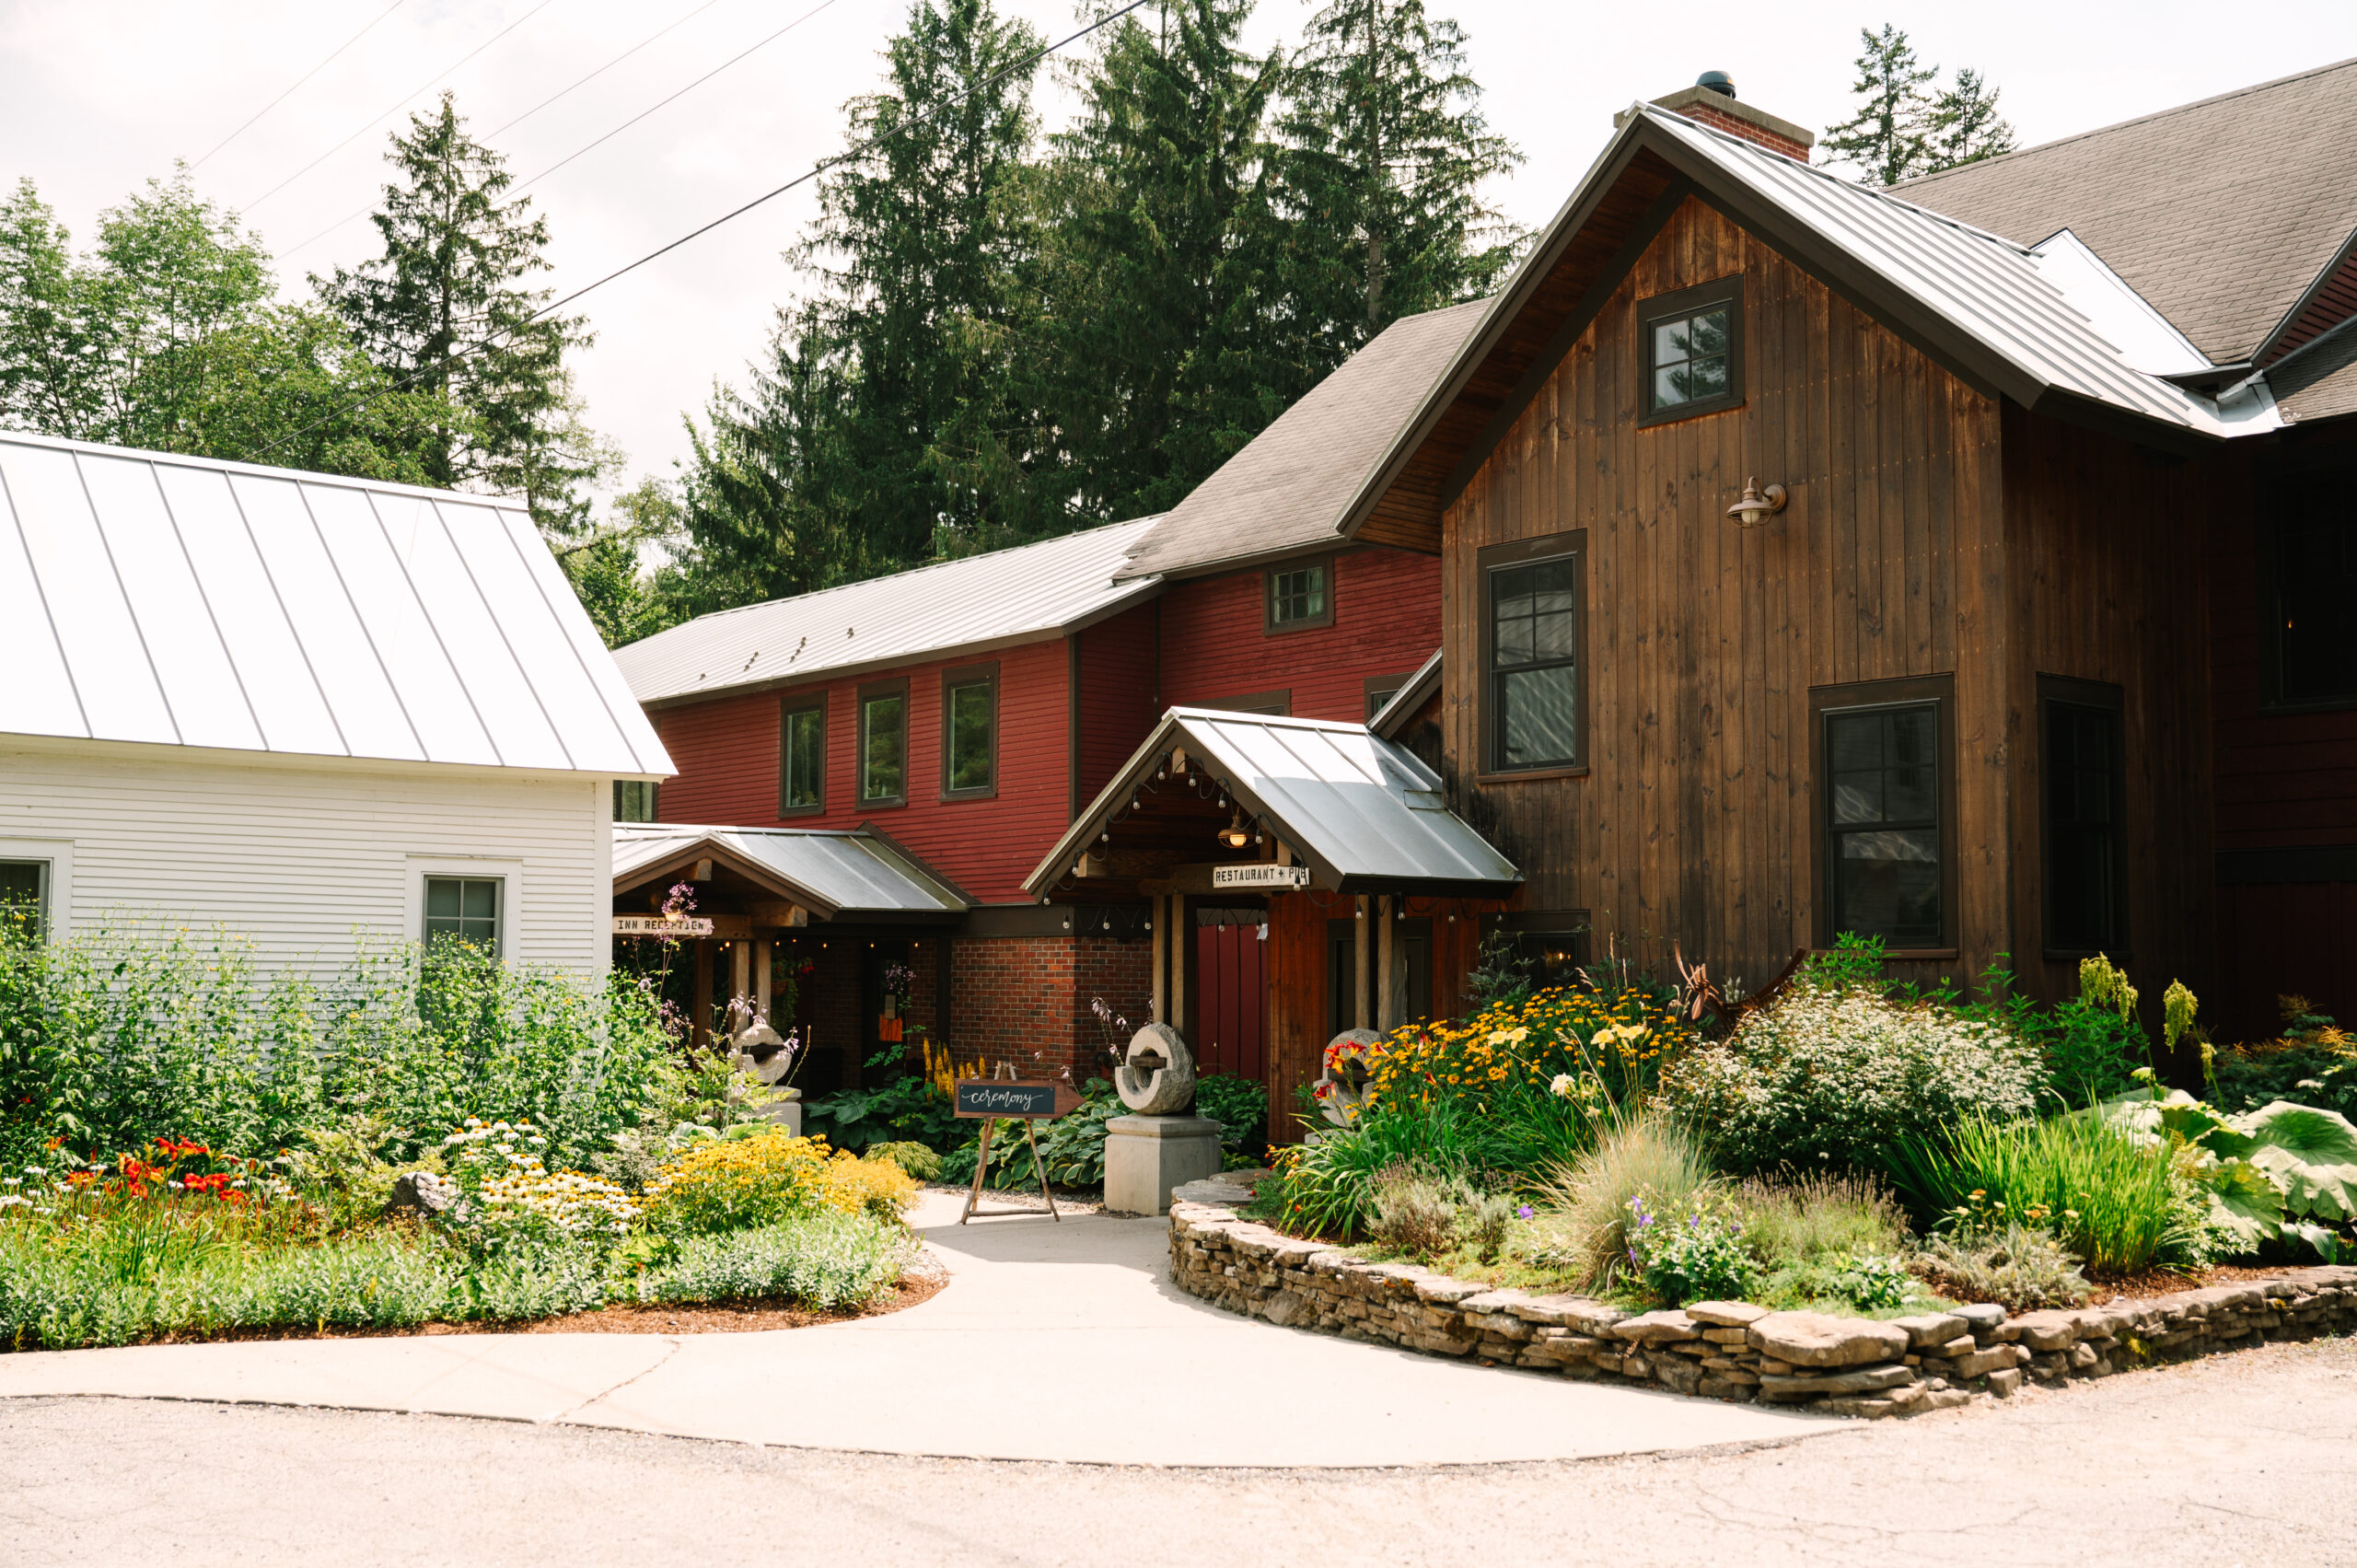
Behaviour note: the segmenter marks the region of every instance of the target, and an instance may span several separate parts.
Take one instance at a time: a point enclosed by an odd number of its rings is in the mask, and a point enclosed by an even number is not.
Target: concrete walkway
[[[1167,1284],[1165,1222],[1097,1216],[998,1218],[956,1226],[957,1200],[928,1192],[911,1220],[952,1273],[951,1284],[921,1307],[880,1318],[786,1331],[691,1335],[478,1335],[198,1344],[0,1355],[0,1396],[109,1395],[408,1411],[574,1424],[762,1444],[902,1454],[1181,1466],[1386,1466],[1570,1458],[1797,1437],[1836,1431],[1847,1423],[1824,1418],[1475,1366],[1269,1326],[1208,1307]]]

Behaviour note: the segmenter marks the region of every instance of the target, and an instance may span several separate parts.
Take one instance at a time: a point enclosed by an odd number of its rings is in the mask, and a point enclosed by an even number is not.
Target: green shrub
[[[1366,1220],[1367,1235],[1377,1244],[1419,1259],[1430,1259],[1446,1251],[1454,1245],[1458,1205],[1454,1193],[1442,1183],[1422,1174],[1403,1162],[1394,1162],[1376,1174],[1374,1183],[1371,1212]]]
[[[1744,1181],[1733,1193],[1753,1251],[1766,1269],[1842,1257],[1890,1256],[1904,1250],[1910,1229],[1893,1195],[1872,1177],[1827,1173],[1805,1173],[1794,1179],[1776,1180],[1755,1178]]]
[[[1934,1236],[1926,1240],[1917,1256],[1917,1265],[1943,1284],[1960,1301],[1997,1303],[2017,1312],[2078,1306],[2093,1295],[2093,1288],[2077,1264],[2053,1235],[2030,1225],[2008,1223],[1990,1228]]]
[[[642,1300],[682,1303],[784,1296],[814,1307],[830,1310],[867,1304],[880,1296],[896,1282],[913,1255],[914,1244],[903,1230],[867,1215],[823,1213],[784,1225],[691,1238],[680,1244],[668,1260],[642,1277],[637,1293]]]
[[[1743,1225],[1721,1194],[1708,1190],[1666,1203],[1643,1193],[1629,1199],[1622,1228],[1627,1242],[1629,1272],[1653,1298],[1671,1307],[1700,1300],[1747,1298],[1757,1290],[1759,1270],[1743,1234]]]
[[[2328,1110],[2357,1121],[2357,1040],[2335,1026],[2331,1018],[2315,1012],[2304,997],[2287,997],[2284,1035],[2274,1040],[2233,1047],[2216,1053],[2211,1100],[2225,1112],[2250,1111],[2280,1099]]]
[[[1230,1074],[1210,1074],[1198,1079],[1194,1112],[1220,1123],[1223,1149],[1258,1155],[1265,1143],[1268,1104],[1266,1089],[1260,1082]]]
[[[2097,1276],[2132,1275],[2153,1266],[2189,1267],[2207,1263],[2213,1250],[2201,1197],[2177,1169],[2168,1148],[2089,1112],[1997,1122],[1980,1116],[1967,1116],[1941,1134],[1911,1141],[1895,1159],[1899,1181],[1922,1217],[1939,1216],[1950,1229],[1974,1232],[1991,1223],[2018,1223],[2049,1230]]]
[[[1373,1213],[1376,1179],[1387,1167],[1399,1163],[1435,1179],[1469,1179],[1480,1167],[1474,1156],[1480,1139],[1464,1109],[1451,1101],[1399,1108],[1376,1104],[1348,1129],[1327,1127],[1313,1141],[1277,1151],[1276,1178],[1260,1184],[1260,1211],[1290,1230],[1349,1240],[1364,1234]]]
[[[1937,1004],[1895,1002],[1870,989],[1806,984],[1747,1019],[1724,1045],[1688,1051],[1663,1074],[1662,1098],[1684,1123],[1708,1140],[1713,1159],[1737,1173],[1766,1171],[1786,1164],[1838,1169],[1878,1169],[1886,1149],[1969,1116],[2003,1120],[2031,1110],[2044,1073],[2036,1048],[1989,1023],[1964,1017]]]
[[[1595,1144],[1549,1179],[1533,1227],[1533,1260],[1563,1270],[1588,1288],[1604,1288],[1623,1270],[1629,1249],[1627,1231],[1631,1202],[1643,1196],[1655,1208],[1681,1208],[1710,1189],[1715,1179],[1697,1140],[1682,1127],[1655,1113],[1639,1113],[1609,1127]]]
[[[884,1160],[895,1165],[913,1179],[920,1181],[933,1180],[942,1175],[943,1157],[924,1144],[913,1142],[887,1142],[868,1145],[862,1156],[871,1160]]]

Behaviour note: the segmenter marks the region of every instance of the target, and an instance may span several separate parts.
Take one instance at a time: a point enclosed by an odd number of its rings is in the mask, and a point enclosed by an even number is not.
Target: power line
[[[525,180],[509,188],[510,193],[520,193],[523,190],[694,89],[831,6],[836,0],[822,0],[821,4],[656,103]],[[718,2],[708,0],[706,4],[687,15],[545,101],[486,135],[486,141],[500,134],[650,42]],[[364,205],[280,253],[281,257],[290,256],[371,210]]]
[[[424,93],[427,91],[543,10],[556,0],[540,0],[539,4],[446,69],[366,123],[316,158],[247,204],[244,210],[248,213],[288,186]]]
[[[542,101],[488,134],[486,139],[503,134],[673,30],[718,4],[720,0],[705,0],[703,4],[676,19]]]
[[[190,166],[192,169],[199,168],[293,94],[401,7],[408,0],[393,0],[395,2],[307,72],[291,86]]]
[[[812,166],[808,170],[542,307],[506,331],[449,351],[429,365],[420,366],[354,406],[353,412],[362,412],[378,399],[407,389],[428,373],[450,367],[469,354],[495,347],[534,322],[574,303],[590,294],[877,146],[873,141],[846,149]],[[944,102],[935,112],[897,122],[887,134],[944,119],[970,98],[1148,5],[1166,0],[1128,0],[1127,4],[1051,44],[1045,45],[1004,67],[967,92]],[[330,415],[279,438],[255,454],[261,458],[326,425]]]

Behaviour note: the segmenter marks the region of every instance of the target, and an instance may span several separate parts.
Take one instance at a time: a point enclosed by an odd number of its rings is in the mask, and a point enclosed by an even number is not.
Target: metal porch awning
[[[974,904],[964,893],[870,825],[854,830],[755,829],[722,826],[614,824],[613,891],[619,894],[689,870],[706,859],[822,919],[835,921],[942,922],[958,919]]]
[[[1343,894],[1383,892],[1481,898],[1507,898],[1524,878],[1513,865],[1447,807],[1440,777],[1412,754],[1362,725],[1175,706],[1024,883],[1034,899],[1089,898],[1096,889],[1150,878],[1178,862],[1248,865],[1280,852],[1309,869],[1312,885]],[[1229,847],[1214,837],[1220,825],[1239,819],[1261,842]]]

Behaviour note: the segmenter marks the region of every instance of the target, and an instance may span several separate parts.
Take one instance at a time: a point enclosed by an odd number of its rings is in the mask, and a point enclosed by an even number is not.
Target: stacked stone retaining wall
[[[1921,1413],[2015,1392],[2026,1378],[2055,1385],[2167,1360],[2357,1330],[2357,1267],[2289,1268],[2267,1277],[2099,1307],[2013,1314],[1995,1305],[1970,1306],[1884,1321],[1781,1311],[1736,1302],[1695,1303],[1681,1310],[1633,1313],[1582,1297],[1529,1294],[1452,1278],[1411,1264],[1362,1262],[1325,1244],[1292,1238],[1219,1206],[1173,1202],[1169,1272],[1178,1287],[1228,1309],[1287,1326],[1579,1378],[1621,1377],[1706,1398],[1813,1406],[1831,1413],[1867,1417]]]

